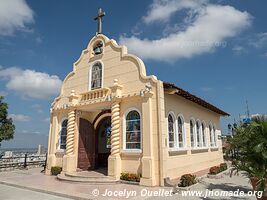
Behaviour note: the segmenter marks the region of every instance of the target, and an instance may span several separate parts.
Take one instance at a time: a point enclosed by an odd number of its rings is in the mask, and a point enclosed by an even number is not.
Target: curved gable
[[[73,71],[68,74],[64,80],[62,85],[60,97],[62,98],[70,96],[72,90],[75,90],[75,93],[78,94],[86,92],[90,89],[90,69],[95,62],[101,62],[103,66],[103,82],[102,87],[108,88],[112,86],[114,79],[118,79],[119,83],[123,86],[123,94],[125,95],[137,92],[145,88],[146,83],[154,84],[158,79],[154,76],[146,76],[146,71],[144,63],[141,59],[134,55],[128,54],[126,47],[118,45],[115,40],[109,38],[102,34],[99,34],[91,39],[86,49],[83,50],[79,58],[73,65]],[[103,54],[94,55],[93,48],[95,44],[100,41],[103,43]]]

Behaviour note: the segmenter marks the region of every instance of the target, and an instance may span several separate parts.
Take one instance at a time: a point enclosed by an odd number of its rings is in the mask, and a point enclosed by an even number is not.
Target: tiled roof
[[[184,98],[197,104],[210,110],[223,116],[230,116],[229,114],[220,109],[204,100],[192,94],[187,91],[186,91],[181,88],[180,88],[174,84],[166,82],[163,82],[164,89],[174,89],[178,90],[174,93]]]

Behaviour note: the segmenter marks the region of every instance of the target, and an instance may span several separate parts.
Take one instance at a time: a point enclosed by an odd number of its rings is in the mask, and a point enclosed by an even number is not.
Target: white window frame
[[[200,120],[198,118],[196,121],[195,127],[196,125],[196,146],[194,147],[198,148],[202,148],[203,146],[203,141],[202,128],[202,124]],[[197,146],[197,139],[198,135],[197,134],[199,131],[199,146]],[[197,130],[197,124],[199,126],[199,130]]]
[[[59,126],[59,132],[58,145],[57,150],[61,151],[65,151],[67,149],[61,149],[61,136],[62,124],[65,120],[69,120],[67,119],[69,118],[65,117],[61,119]],[[66,136],[67,138],[67,133]]]
[[[205,140],[205,146],[203,143],[203,148],[207,148],[208,147],[207,132],[207,127],[205,122],[204,119],[201,123],[201,127],[202,135],[203,136],[202,141]],[[203,124],[204,126],[204,133],[203,130]]]
[[[143,131],[142,124],[142,116],[140,111],[138,111],[140,110],[134,107],[132,107],[128,109],[124,112],[123,117],[123,151],[126,152],[141,153],[142,151],[142,135]],[[127,115],[132,111],[137,111],[139,113],[140,119],[140,149],[127,149],[126,146],[126,119]]]
[[[190,139],[190,147],[193,148],[191,149],[196,148],[196,122],[194,118],[192,116],[189,121],[189,125]],[[193,145],[192,147],[191,136],[191,124],[190,123],[192,119],[193,125]]]
[[[102,73],[101,82],[101,86],[100,88],[103,88],[104,82],[104,64],[101,60],[97,60],[93,62],[89,67],[89,77],[88,90],[91,91],[92,89],[91,85],[92,75],[92,70],[93,66],[97,63],[100,63],[102,67]],[[98,89],[99,89],[99,88],[95,88]]]
[[[212,122],[210,122],[209,125],[208,130],[209,128],[209,133],[210,147],[213,148],[215,147],[214,138],[214,131]]]
[[[178,141],[177,132],[177,126],[176,119],[175,115],[173,111],[170,111],[167,116],[167,123],[168,139],[168,148],[171,149],[176,149],[177,147],[177,139]],[[172,147],[169,146],[169,126],[168,119],[169,115],[171,115],[173,119],[173,124],[174,122],[173,126],[175,127],[173,127],[174,131],[174,146]]]
[[[186,141],[185,121],[184,118],[182,114],[178,114],[177,119],[177,124],[176,122],[177,126],[177,147],[179,150],[186,149],[186,144],[187,146]],[[178,123],[178,119],[181,118],[182,122],[182,131],[183,143],[183,147],[179,147],[179,135],[178,130],[179,132]]]

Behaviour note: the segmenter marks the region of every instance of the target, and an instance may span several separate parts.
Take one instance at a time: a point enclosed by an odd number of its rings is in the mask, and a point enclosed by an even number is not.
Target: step
[[[85,178],[97,178],[95,179],[101,178],[99,179],[104,178],[113,178],[108,176],[107,176],[103,174],[97,173],[85,173],[77,172],[79,173],[75,172],[65,172],[65,176],[72,177],[83,178],[87,179]]]
[[[98,178],[92,177],[84,177],[66,176],[66,175],[62,173],[62,174],[57,175],[57,179],[62,181],[79,182],[84,183],[101,184],[114,184],[119,183],[119,180],[115,180],[114,178],[106,176],[102,177],[96,177]]]

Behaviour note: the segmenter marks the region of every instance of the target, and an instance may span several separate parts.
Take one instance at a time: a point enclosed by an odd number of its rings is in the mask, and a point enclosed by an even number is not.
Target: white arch
[[[111,115],[111,113],[104,113],[106,114],[102,114],[95,122],[94,125],[94,129],[96,129],[100,121],[106,117],[110,117]]]

